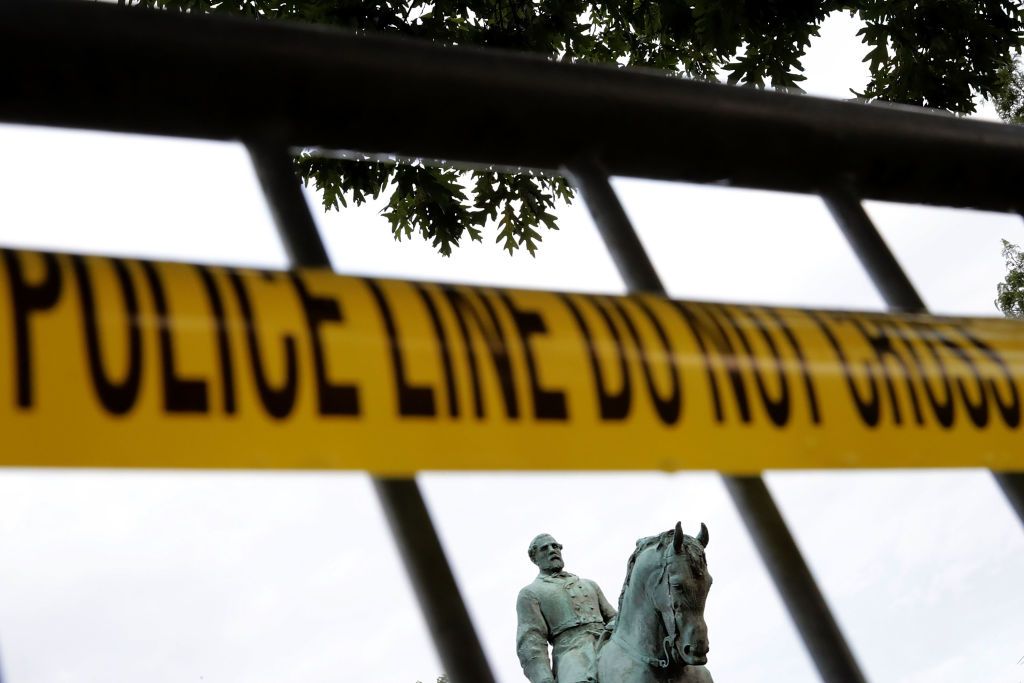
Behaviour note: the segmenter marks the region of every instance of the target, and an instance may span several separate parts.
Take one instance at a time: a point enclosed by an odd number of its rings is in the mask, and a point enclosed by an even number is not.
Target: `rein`
[[[670,665],[670,657],[668,649],[670,642],[670,638],[666,637],[662,644],[665,657],[661,658],[646,655],[637,648],[622,638],[617,630],[613,632],[611,640],[617,643],[631,658],[640,663],[659,669],[667,669]]]

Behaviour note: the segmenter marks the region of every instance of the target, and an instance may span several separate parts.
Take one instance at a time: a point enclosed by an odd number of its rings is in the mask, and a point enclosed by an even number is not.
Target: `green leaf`
[[[859,97],[934,107],[957,113],[972,112],[978,95],[992,100],[1004,121],[1024,122],[1024,75],[1012,61],[1024,45],[1024,6],[1020,0],[851,0],[759,0],[608,0],[598,3],[576,0],[320,0],[125,0],[125,4],[175,11],[236,15],[254,21],[296,21],[337,26],[359,33],[403,35],[447,45],[478,45],[527,51],[570,62],[626,63],[664,69],[668,74],[715,81],[723,71],[728,83],[799,90],[804,53],[830,12],[849,12],[865,23],[859,32],[871,78]],[[391,164],[368,159],[332,159],[304,152],[296,160],[296,174],[320,193],[325,210],[338,210],[381,197],[388,198],[383,213],[396,239],[422,238],[446,256],[467,237],[477,241],[492,230],[500,247],[511,254],[523,247],[533,255],[541,241],[539,229],[557,229],[558,209],[573,200],[573,191],[564,178],[489,170],[464,170],[443,163],[432,166],[414,161]],[[416,126],[416,101],[402,102],[408,126]],[[345,83],[323,82],[324,91],[343,90]],[[542,120],[524,122],[523,131],[547,124]]]

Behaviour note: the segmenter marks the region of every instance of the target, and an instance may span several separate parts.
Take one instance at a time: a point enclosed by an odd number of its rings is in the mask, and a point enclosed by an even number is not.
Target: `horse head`
[[[648,587],[650,596],[658,611],[667,635],[665,641],[666,650],[674,654],[676,661],[686,665],[706,665],[709,648],[707,628],[704,618],[705,602],[713,580],[708,571],[704,550],[709,542],[709,532],[702,522],[700,531],[696,537],[686,536],[678,521],[671,535],[671,544],[666,544],[662,552],[662,570],[651,575],[655,584]]]

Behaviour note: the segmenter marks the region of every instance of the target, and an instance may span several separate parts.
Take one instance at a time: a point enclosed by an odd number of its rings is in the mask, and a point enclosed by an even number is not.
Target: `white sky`
[[[365,475],[346,473],[229,473],[0,470],[0,657],[7,683],[181,681],[414,683],[432,681],[440,668]],[[1024,677],[1024,533],[986,471],[873,472],[771,472],[765,477],[870,680],[903,682],[982,681],[1013,683]],[[564,543],[568,570],[596,579],[614,601],[633,542],[681,521],[692,534],[703,520],[710,528],[709,566],[716,579],[706,610],[713,645],[709,666],[719,682],[819,680],[717,476],[711,473],[533,474],[431,473],[420,480],[493,667],[501,682],[523,681],[514,653],[514,595],[535,574],[524,549],[534,533],[550,530]],[[283,268],[284,255],[243,149],[237,145],[0,126],[0,245]],[[613,182],[673,297],[881,310],[880,300],[818,198],[618,179]],[[491,243],[467,245],[446,261],[421,242],[393,244],[378,205],[319,217],[333,262],[341,272],[585,291],[620,292],[623,285],[585,211],[578,203],[560,212],[561,232],[547,234],[537,258],[507,256]],[[869,203],[867,209],[933,311],[992,316],[995,285],[1003,276],[999,238],[1024,243],[1024,224],[1018,216]],[[808,91],[843,98],[867,79],[852,19],[830,18],[807,58]]]

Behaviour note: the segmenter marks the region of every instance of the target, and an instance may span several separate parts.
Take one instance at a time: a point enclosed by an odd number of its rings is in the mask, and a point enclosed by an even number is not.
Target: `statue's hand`
[[[545,659],[538,658],[530,661],[524,668],[524,672],[530,683],[556,683],[548,661]]]
[[[611,638],[615,627],[616,617],[614,617],[604,624],[604,628],[599,637],[597,645],[598,649],[602,648]]]

